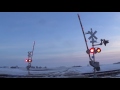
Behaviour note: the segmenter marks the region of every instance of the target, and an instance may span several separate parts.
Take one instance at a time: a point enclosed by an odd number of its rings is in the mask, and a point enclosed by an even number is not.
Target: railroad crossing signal
[[[29,51],[28,54],[28,58],[25,60],[28,64],[28,66],[26,67],[28,71],[28,74],[30,74],[29,70],[30,70],[31,65],[33,58],[32,60],[34,48],[35,44],[35,40],[34,42],[32,51]]]

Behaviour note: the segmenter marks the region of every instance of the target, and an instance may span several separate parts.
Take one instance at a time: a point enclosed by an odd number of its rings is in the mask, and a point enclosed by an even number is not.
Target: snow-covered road
[[[93,67],[89,66],[85,66],[81,67],[64,67],[50,68],[44,69],[46,68],[42,69],[44,68],[37,68],[31,69],[30,73],[32,76],[36,76],[48,78],[53,77],[59,78],[70,77],[76,77],[74,76],[78,77],[82,77],[81,74],[84,73],[92,73],[93,71]],[[28,70],[27,72],[26,68],[22,67],[20,68],[13,68],[15,69],[9,68],[0,68],[0,75],[4,74],[9,75],[24,76],[28,75]],[[107,64],[105,65],[101,65],[100,68],[101,68],[100,72],[103,71],[107,71],[120,69],[120,64]]]

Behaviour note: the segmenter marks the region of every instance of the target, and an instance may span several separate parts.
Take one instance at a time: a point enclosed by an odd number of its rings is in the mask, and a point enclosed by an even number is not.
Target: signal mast
[[[26,61],[28,64],[28,66],[26,67],[28,71],[28,75],[29,74],[31,73],[29,71],[31,66],[33,54],[34,50],[35,42],[34,40],[33,47],[32,51],[29,51],[28,54],[28,59],[27,57]]]
[[[107,43],[109,43],[109,41],[104,39],[101,39],[101,43],[99,44],[94,44],[94,43],[98,42],[93,39],[97,39],[98,38],[94,35],[98,32],[97,31],[93,32],[91,27],[91,31],[89,31],[86,33],[84,31],[81,20],[79,15],[78,13],[78,17],[80,24],[80,25],[82,29],[83,34],[86,45],[87,49],[86,52],[89,56],[90,62],[89,60],[90,65],[94,68],[94,77],[98,77],[96,75],[96,71],[100,71],[100,67],[99,62],[96,62],[95,59],[95,55],[96,53],[100,53],[102,51],[100,50],[102,49],[93,47],[96,46],[104,44],[106,46]],[[92,35],[88,38],[89,40],[92,39],[92,41],[89,42],[92,43],[92,48],[89,49],[88,46],[87,41],[85,35],[86,34],[88,34]],[[90,54],[92,53],[93,54],[92,59],[90,55]]]

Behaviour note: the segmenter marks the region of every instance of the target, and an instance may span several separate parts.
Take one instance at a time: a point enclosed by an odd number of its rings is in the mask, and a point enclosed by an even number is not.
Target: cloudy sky
[[[26,57],[27,59],[28,51],[32,50],[33,43],[35,40],[35,47],[32,65],[35,66],[45,66],[49,67],[66,66],[71,66],[78,65],[85,66],[89,64],[89,59],[87,54],[86,53],[86,48],[82,32],[77,15],[78,13],[81,17],[82,22],[85,32],[89,32],[91,27],[92,28],[94,32],[96,29],[97,33],[95,35],[98,37],[97,42],[99,43],[101,38],[102,39],[106,39],[110,42],[107,46],[101,45],[103,46],[97,46],[100,47],[102,51],[94,57],[97,59],[95,60],[100,62],[100,64],[110,64],[116,62],[120,62],[120,13],[118,12],[0,12],[0,66],[12,66],[10,65],[26,66],[27,64],[25,61]],[[91,45],[90,40],[88,39],[90,35],[86,35],[88,43],[90,49]]]

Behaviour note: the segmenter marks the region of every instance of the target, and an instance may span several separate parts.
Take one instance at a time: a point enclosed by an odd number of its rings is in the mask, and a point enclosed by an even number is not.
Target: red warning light
[[[24,60],[27,62],[28,62],[28,59]]]
[[[32,60],[31,59],[27,59],[24,61],[28,62],[32,62]]]
[[[33,61],[29,59],[29,62],[31,62]]]
[[[98,48],[96,49],[97,53],[100,53],[102,51],[100,50],[102,49]]]
[[[95,52],[95,48],[90,48],[90,53],[94,53]]]

